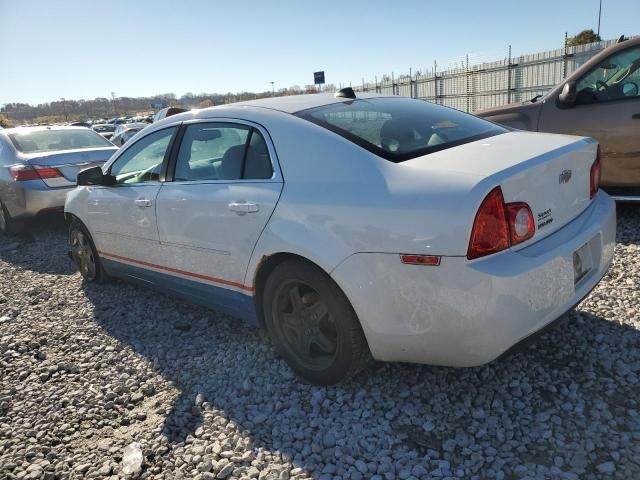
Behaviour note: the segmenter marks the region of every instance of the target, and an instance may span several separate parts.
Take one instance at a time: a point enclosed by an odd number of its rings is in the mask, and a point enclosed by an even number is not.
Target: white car
[[[598,186],[600,167],[598,143],[588,138],[514,131],[452,109],[403,97],[355,96],[350,89],[336,96],[306,95],[266,99],[181,113],[146,128],[102,167],[81,172],[77,188],[68,195],[65,210],[71,220],[70,251],[86,281],[98,281],[108,276],[127,278],[265,325],[276,349],[297,374],[314,383],[331,384],[350,378],[372,359],[465,367],[487,363],[571,310],[600,281],[613,259],[616,225],[615,204]]]

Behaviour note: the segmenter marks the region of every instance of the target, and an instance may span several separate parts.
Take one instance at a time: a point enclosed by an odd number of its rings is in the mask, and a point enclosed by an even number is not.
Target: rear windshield
[[[93,125],[92,129],[97,132],[112,132],[116,129],[113,125],[105,124],[101,124],[97,125]]]
[[[424,101],[405,98],[375,98],[348,101],[314,108],[298,112],[296,115],[330,130],[382,157],[395,162],[399,162],[481,139],[507,132],[507,129],[466,113]]]
[[[10,139],[18,150],[24,153],[34,153],[74,149],[106,147],[113,146],[112,144],[97,133],[88,129],[68,129],[63,130],[47,130],[27,131],[9,134]]]

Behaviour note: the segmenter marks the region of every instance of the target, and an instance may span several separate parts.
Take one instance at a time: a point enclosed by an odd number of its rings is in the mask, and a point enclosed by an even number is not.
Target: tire
[[[355,311],[340,288],[323,270],[302,260],[290,259],[275,267],[265,283],[263,299],[263,310],[267,330],[277,352],[288,364],[297,375],[312,383],[320,385],[332,385],[349,380],[367,366],[371,360],[371,355]]]
[[[24,225],[22,221],[17,221],[11,218],[9,213],[5,206],[0,201],[0,234],[7,235],[14,235],[20,233],[22,230]]]
[[[77,219],[73,219],[70,226],[68,243],[70,255],[77,267],[84,280],[91,283],[103,283],[106,279],[106,275],[103,270],[101,262],[93,241],[85,226]]]

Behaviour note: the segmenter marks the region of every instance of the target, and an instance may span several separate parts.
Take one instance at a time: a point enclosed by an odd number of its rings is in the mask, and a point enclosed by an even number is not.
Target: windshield
[[[384,158],[395,162],[399,162],[491,136],[507,132],[507,129],[465,113],[424,101],[405,98],[374,98],[342,102],[297,112],[296,115],[326,128]]]
[[[82,129],[40,130],[18,132],[9,134],[10,139],[18,150],[24,153],[33,153],[88,148],[113,147],[111,143],[95,132],[91,130],[82,128]]]

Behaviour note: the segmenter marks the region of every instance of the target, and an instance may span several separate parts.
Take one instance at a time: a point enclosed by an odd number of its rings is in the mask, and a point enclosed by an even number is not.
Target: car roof
[[[249,106],[266,108],[280,111],[292,114],[304,110],[321,106],[349,101],[354,99],[342,97],[337,98],[332,94],[304,94],[300,95],[296,95],[275,97],[271,97],[234,103],[229,105],[238,106]],[[388,95],[372,94],[358,92],[355,99],[363,99],[384,97]],[[218,107],[210,107],[214,109]]]
[[[409,97],[404,97],[376,94],[371,94],[359,92],[355,99],[341,97],[337,98],[330,94],[308,94],[277,97],[238,102],[200,109],[191,110],[164,118],[153,123],[146,131],[150,133],[170,125],[190,120],[220,117],[233,117],[239,114],[241,119],[248,109],[259,109],[266,113],[292,115],[303,110],[328,105],[375,98],[396,98],[409,99]]]

